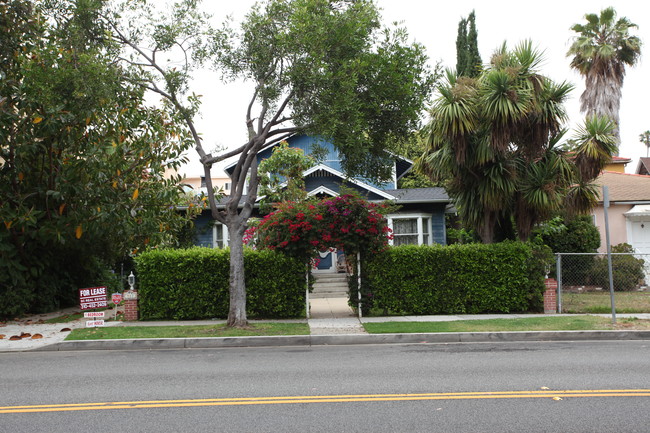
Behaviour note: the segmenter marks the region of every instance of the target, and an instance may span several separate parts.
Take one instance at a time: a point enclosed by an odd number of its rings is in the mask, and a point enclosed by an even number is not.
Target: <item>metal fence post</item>
[[[609,224],[608,213],[609,204],[608,186],[603,186],[603,206],[605,222],[606,241],[608,266],[609,282],[612,318],[612,323],[616,325],[616,311],[615,306],[614,287],[613,280],[612,257],[610,238]]]
[[[556,268],[557,290],[557,303],[558,313],[562,313],[562,260],[561,253],[556,253],[557,257]]]

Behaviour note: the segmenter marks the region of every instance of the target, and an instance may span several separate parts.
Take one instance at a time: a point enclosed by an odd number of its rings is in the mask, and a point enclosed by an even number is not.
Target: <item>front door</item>
[[[631,245],[637,253],[646,254],[650,254],[650,220],[645,221],[630,221],[630,239],[628,240]]]
[[[340,252],[334,249],[333,251],[320,252],[318,257],[319,261],[316,267],[312,269],[312,272],[317,273],[337,273],[337,263],[340,259],[339,256],[343,257],[345,255],[342,251]]]

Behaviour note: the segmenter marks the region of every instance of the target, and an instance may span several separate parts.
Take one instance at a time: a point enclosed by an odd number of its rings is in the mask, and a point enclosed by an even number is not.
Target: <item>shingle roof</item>
[[[609,187],[609,197],[610,201],[628,201],[632,202],[643,201],[650,201],[650,176],[605,171],[597,178],[595,183],[601,187],[605,185]],[[598,188],[599,200],[602,201],[602,188]]]
[[[429,188],[415,188],[403,189],[383,190],[387,193],[395,197],[397,203],[413,202],[424,203],[438,202],[443,203],[447,203],[451,201],[444,188],[436,187],[431,187]]]

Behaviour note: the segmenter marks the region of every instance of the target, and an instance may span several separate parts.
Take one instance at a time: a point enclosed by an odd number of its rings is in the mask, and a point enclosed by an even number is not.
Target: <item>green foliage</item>
[[[612,255],[612,270],[614,291],[629,291],[637,289],[639,285],[644,280],[644,260],[637,258],[633,255],[634,250],[629,244],[624,243],[612,246],[612,253],[625,253],[625,255]],[[595,259],[593,268],[590,273],[594,284],[601,286],[605,289],[609,289],[609,283],[608,260],[606,255]]]
[[[288,147],[287,141],[283,141],[274,148],[271,156],[260,163],[258,167],[258,171],[260,178],[258,194],[264,198],[260,200],[260,211],[264,213],[268,212],[272,205],[284,201],[303,201],[308,198],[302,173],[315,164],[316,160],[310,155],[305,155],[301,149]]]
[[[568,219],[558,216],[549,220],[535,229],[535,235],[539,235],[543,244],[549,246],[554,253],[595,253],[600,245],[600,234],[590,216],[581,216]],[[562,257],[562,273],[563,283],[570,284],[584,284],[590,273],[595,262],[595,255],[567,255]]]
[[[402,246],[389,249],[362,264],[366,269],[373,307],[404,314],[469,314],[538,311],[542,308],[543,278],[543,265],[534,253],[534,248],[528,244],[513,242],[506,242],[492,245],[477,244],[442,246]]]
[[[544,244],[549,246],[554,253],[594,253],[600,245],[600,234],[597,227],[593,223],[591,216],[578,216],[568,220],[562,217],[555,217],[541,225],[536,229],[536,233],[540,234]]]
[[[229,299],[229,251],[225,249],[198,248],[170,250],[172,249],[151,250],[136,256],[137,283],[140,297],[139,302],[140,312],[142,320],[161,320],[165,319],[182,320],[224,318],[228,315]],[[247,289],[247,306],[249,315],[261,318],[279,318],[298,317],[304,315],[305,303],[305,264],[281,254],[270,251],[245,250],[244,256],[246,273],[245,278]]]
[[[134,249],[174,241],[173,231],[187,220],[173,208],[179,196],[178,178],[163,179],[164,169],[178,167],[187,145],[175,120],[161,111],[144,106],[143,90],[123,80],[110,42],[103,37],[101,27],[90,27],[95,11],[88,3],[51,10],[39,9],[42,4],[13,0],[0,4],[0,193],[3,199],[0,203],[0,318],[28,311],[38,312],[73,303],[78,287],[101,284],[106,269],[129,254]]]
[[[466,19],[464,18],[459,21],[457,38],[456,43],[457,60],[456,67],[456,72],[458,76],[476,77],[480,75],[482,68],[482,60],[478,51],[477,32],[475,22],[475,14],[473,10]]]

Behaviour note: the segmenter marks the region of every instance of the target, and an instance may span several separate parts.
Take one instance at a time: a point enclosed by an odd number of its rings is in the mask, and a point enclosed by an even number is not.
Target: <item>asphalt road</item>
[[[0,353],[0,432],[331,432],[648,432],[650,427],[650,341],[623,341],[619,342],[569,342],[402,345],[184,350]]]

